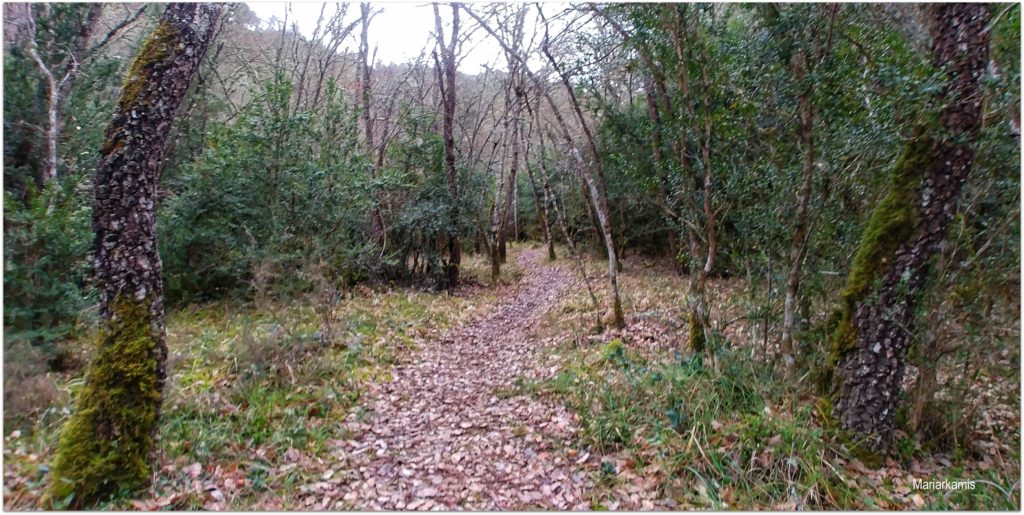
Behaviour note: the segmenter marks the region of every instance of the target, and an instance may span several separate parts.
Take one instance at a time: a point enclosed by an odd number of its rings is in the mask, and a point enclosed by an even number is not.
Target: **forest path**
[[[317,503],[307,498],[306,509],[414,510],[433,509],[507,510],[516,509],[590,509],[582,494],[588,480],[574,460],[563,455],[578,429],[572,415],[564,407],[521,395],[508,397],[517,377],[537,377],[545,375],[526,334],[571,283],[568,271],[558,267],[541,265],[542,251],[528,248],[518,255],[525,274],[515,291],[499,301],[489,313],[478,320],[448,331],[443,337],[422,344],[410,358],[395,368],[393,381],[372,385],[364,405],[368,411],[362,418],[352,415],[344,425],[355,436],[340,443],[334,455],[340,462],[335,480],[303,488]]]

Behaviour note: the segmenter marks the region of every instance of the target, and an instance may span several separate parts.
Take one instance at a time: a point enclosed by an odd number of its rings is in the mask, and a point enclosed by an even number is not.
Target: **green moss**
[[[164,59],[174,50],[178,43],[178,31],[168,23],[161,21],[154,30],[133,61],[122,85],[122,92],[119,103],[119,112],[124,113],[135,103],[149,79],[147,71],[153,63]],[[114,131],[103,145],[102,150],[103,155],[108,155],[116,151],[124,145],[120,131]]]
[[[127,74],[124,82],[119,106],[122,111],[128,108],[136,99],[141,92],[148,79],[146,71],[152,64],[165,58],[173,51],[178,43],[178,31],[168,23],[160,22],[135,58]]]
[[[892,265],[891,260],[899,247],[912,237],[919,221],[918,204],[923,174],[931,163],[932,138],[919,131],[894,165],[889,192],[874,210],[864,231],[848,277],[847,285],[841,293],[841,304],[832,322],[835,326],[831,331],[832,350],[829,363],[830,369],[837,365],[841,357],[855,348],[857,336],[853,321],[857,305],[867,299],[875,286],[885,275]]]
[[[74,414],[63,428],[53,464],[49,494],[52,503],[61,503],[70,498],[72,507],[86,506],[125,489],[131,490],[145,485],[150,475],[149,458],[161,395],[157,383],[157,335],[153,334],[150,323],[148,300],[139,302],[120,296],[112,305],[110,326],[100,332],[98,354],[89,369],[84,387],[78,397]]]
[[[863,436],[851,431],[844,430],[839,427],[833,414],[833,406],[832,399],[827,395],[818,396],[815,402],[816,417],[820,424],[822,429],[842,443],[849,451],[851,456],[858,459],[868,467],[873,468],[881,467],[884,461],[884,453],[871,448],[868,442],[863,440]]]
[[[879,450],[873,449],[869,443],[856,439],[854,433],[847,431],[839,431],[841,441],[845,442],[850,452],[850,455],[862,462],[867,468],[876,469],[881,468],[885,462],[886,453]]]
[[[694,352],[704,352],[706,341],[705,335],[697,316],[692,310],[689,319],[689,328],[688,347]]]
[[[621,339],[616,338],[604,345],[601,355],[604,360],[610,360],[616,357],[624,355],[625,351],[624,345]]]

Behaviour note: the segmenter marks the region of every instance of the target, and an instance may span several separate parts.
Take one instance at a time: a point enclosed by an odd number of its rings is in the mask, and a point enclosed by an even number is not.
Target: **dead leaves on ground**
[[[577,469],[588,457],[565,457],[564,445],[579,430],[572,415],[559,405],[547,404],[527,396],[499,397],[496,392],[510,389],[518,377],[551,373],[549,367],[538,371],[535,350],[525,335],[567,284],[567,274],[559,268],[537,266],[514,293],[478,320],[450,332],[437,340],[422,343],[416,354],[395,369],[393,381],[372,386],[367,399],[367,416],[350,415],[344,428],[354,436],[338,444],[331,478],[304,485],[298,507],[305,509],[371,509],[419,510],[442,509],[584,509],[590,506],[583,496],[589,476]],[[537,260],[536,252],[527,252],[522,259]]]

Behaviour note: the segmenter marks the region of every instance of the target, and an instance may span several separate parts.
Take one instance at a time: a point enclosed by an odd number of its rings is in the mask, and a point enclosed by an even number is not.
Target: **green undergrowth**
[[[316,459],[333,451],[331,441],[347,437],[340,424],[350,412],[359,412],[365,384],[389,380],[391,367],[409,354],[418,341],[480,313],[496,298],[491,292],[478,289],[451,294],[401,290],[374,291],[364,288],[340,301],[330,315],[334,329],[325,332],[323,308],[318,310],[313,300],[269,306],[227,302],[186,308],[168,315],[169,378],[157,435],[154,482],[146,492],[119,491],[95,504],[96,509],[133,509],[132,501],[160,499],[162,508],[193,509],[213,506],[242,510],[276,499],[286,508],[294,488],[320,479],[323,464]],[[5,508],[37,508],[49,482],[49,471],[59,432],[75,406],[65,403],[47,408],[30,428],[7,434],[4,447],[6,476],[19,479],[5,482]],[[82,390],[84,369],[55,382],[75,400]],[[212,496],[213,487],[222,494],[223,501]]]
[[[557,396],[579,415],[584,444],[602,454],[604,463],[621,463],[612,475],[603,470],[601,482],[606,493],[615,490],[624,467],[634,470],[636,475],[656,475],[663,496],[681,505],[714,509],[761,507],[787,507],[826,508],[856,505],[855,494],[825,461],[842,452],[831,447],[811,405],[801,407],[785,405],[787,390],[768,367],[759,366],[739,351],[722,349],[713,365],[696,356],[679,357],[669,362],[650,362],[628,349],[628,345],[617,339],[598,347],[575,350],[566,367],[552,380],[531,386],[536,394]],[[599,505],[607,501],[599,495],[595,502]]]
[[[507,246],[507,261],[501,264],[498,286],[503,287],[517,284],[524,275],[524,270],[518,261],[518,257],[524,248],[536,249],[541,246],[535,242],[520,242],[508,241]],[[490,285],[491,266],[490,259],[486,254],[464,254],[460,271],[462,280],[470,284],[481,285]]]
[[[619,278],[630,325],[623,331],[596,335],[588,331],[591,303],[583,287],[565,293],[534,329],[533,337],[560,342],[544,351],[561,363],[559,372],[549,380],[537,382],[520,381],[515,389],[502,395],[532,394],[563,403],[577,414],[582,434],[576,452],[596,454],[590,472],[597,485],[590,500],[594,509],[641,509],[632,497],[635,485],[654,482],[660,506],[681,509],[876,509],[1015,509],[1019,506],[1018,473],[1010,465],[1020,463],[1019,454],[993,456],[990,465],[980,464],[971,451],[940,453],[903,434],[883,462],[873,466],[856,457],[851,441],[836,431],[812,377],[787,382],[759,344],[750,344],[746,328],[729,327],[718,333],[704,354],[694,355],[687,347],[686,277],[673,274],[669,269],[634,259]],[[743,312],[743,284],[735,280],[713,282],[716,298],[714,317],[732,319]],[[977,489],[951,492],[914,490],[912,480],[932,481],[978,479]],[[585,263],[599,286],[602,275],[592,259]]]
[[[1014,481],[996,471],[967,470],[955,460],[947,467],[914,474],[912,462],[927,457],[913,441],[904,437],[883,467],[870,467],[857,460],[819,412],[811,386],[794,388],[744,350],[720,346],[714,359],[678,354],[671,360],[647,360],[631,350],[628,343],[615,339],[601,345],[557,349],[568,358],[561,372],[548,381],[520,384],[521,391],[562,401],[578,415],[582,431],[580,445],[600,456],[593,506],[599,509],[625,497],[629,487],[643,478],[655,480],[660,498],[682,508],[720,509],[887,509],[913,507],[925,509],[1003,509],[1019,505],[1009,486]],[[909,484],[913,476],[926,482],[967,478],[979,480],[974,491],[934,492],[913,490]],[[923,505],[912,504],[915,492]]]

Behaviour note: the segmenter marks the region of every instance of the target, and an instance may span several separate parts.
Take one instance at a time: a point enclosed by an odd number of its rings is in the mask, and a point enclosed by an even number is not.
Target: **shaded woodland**
[[[384,64],[373,41],[402,36],[378,20],[389,4],[322,3],[312,30],[286,18],[262,20],[245,4],[4,4],[4,508],[265,510],[568,509],[1020,509],[1020,4],[425,4],[414,9],[433,30],[416,59]],[[475,52],[492,52],[491,64],[469,70],[465,58]],[[935,481],[972,481],[972,488],[921,487]]]

